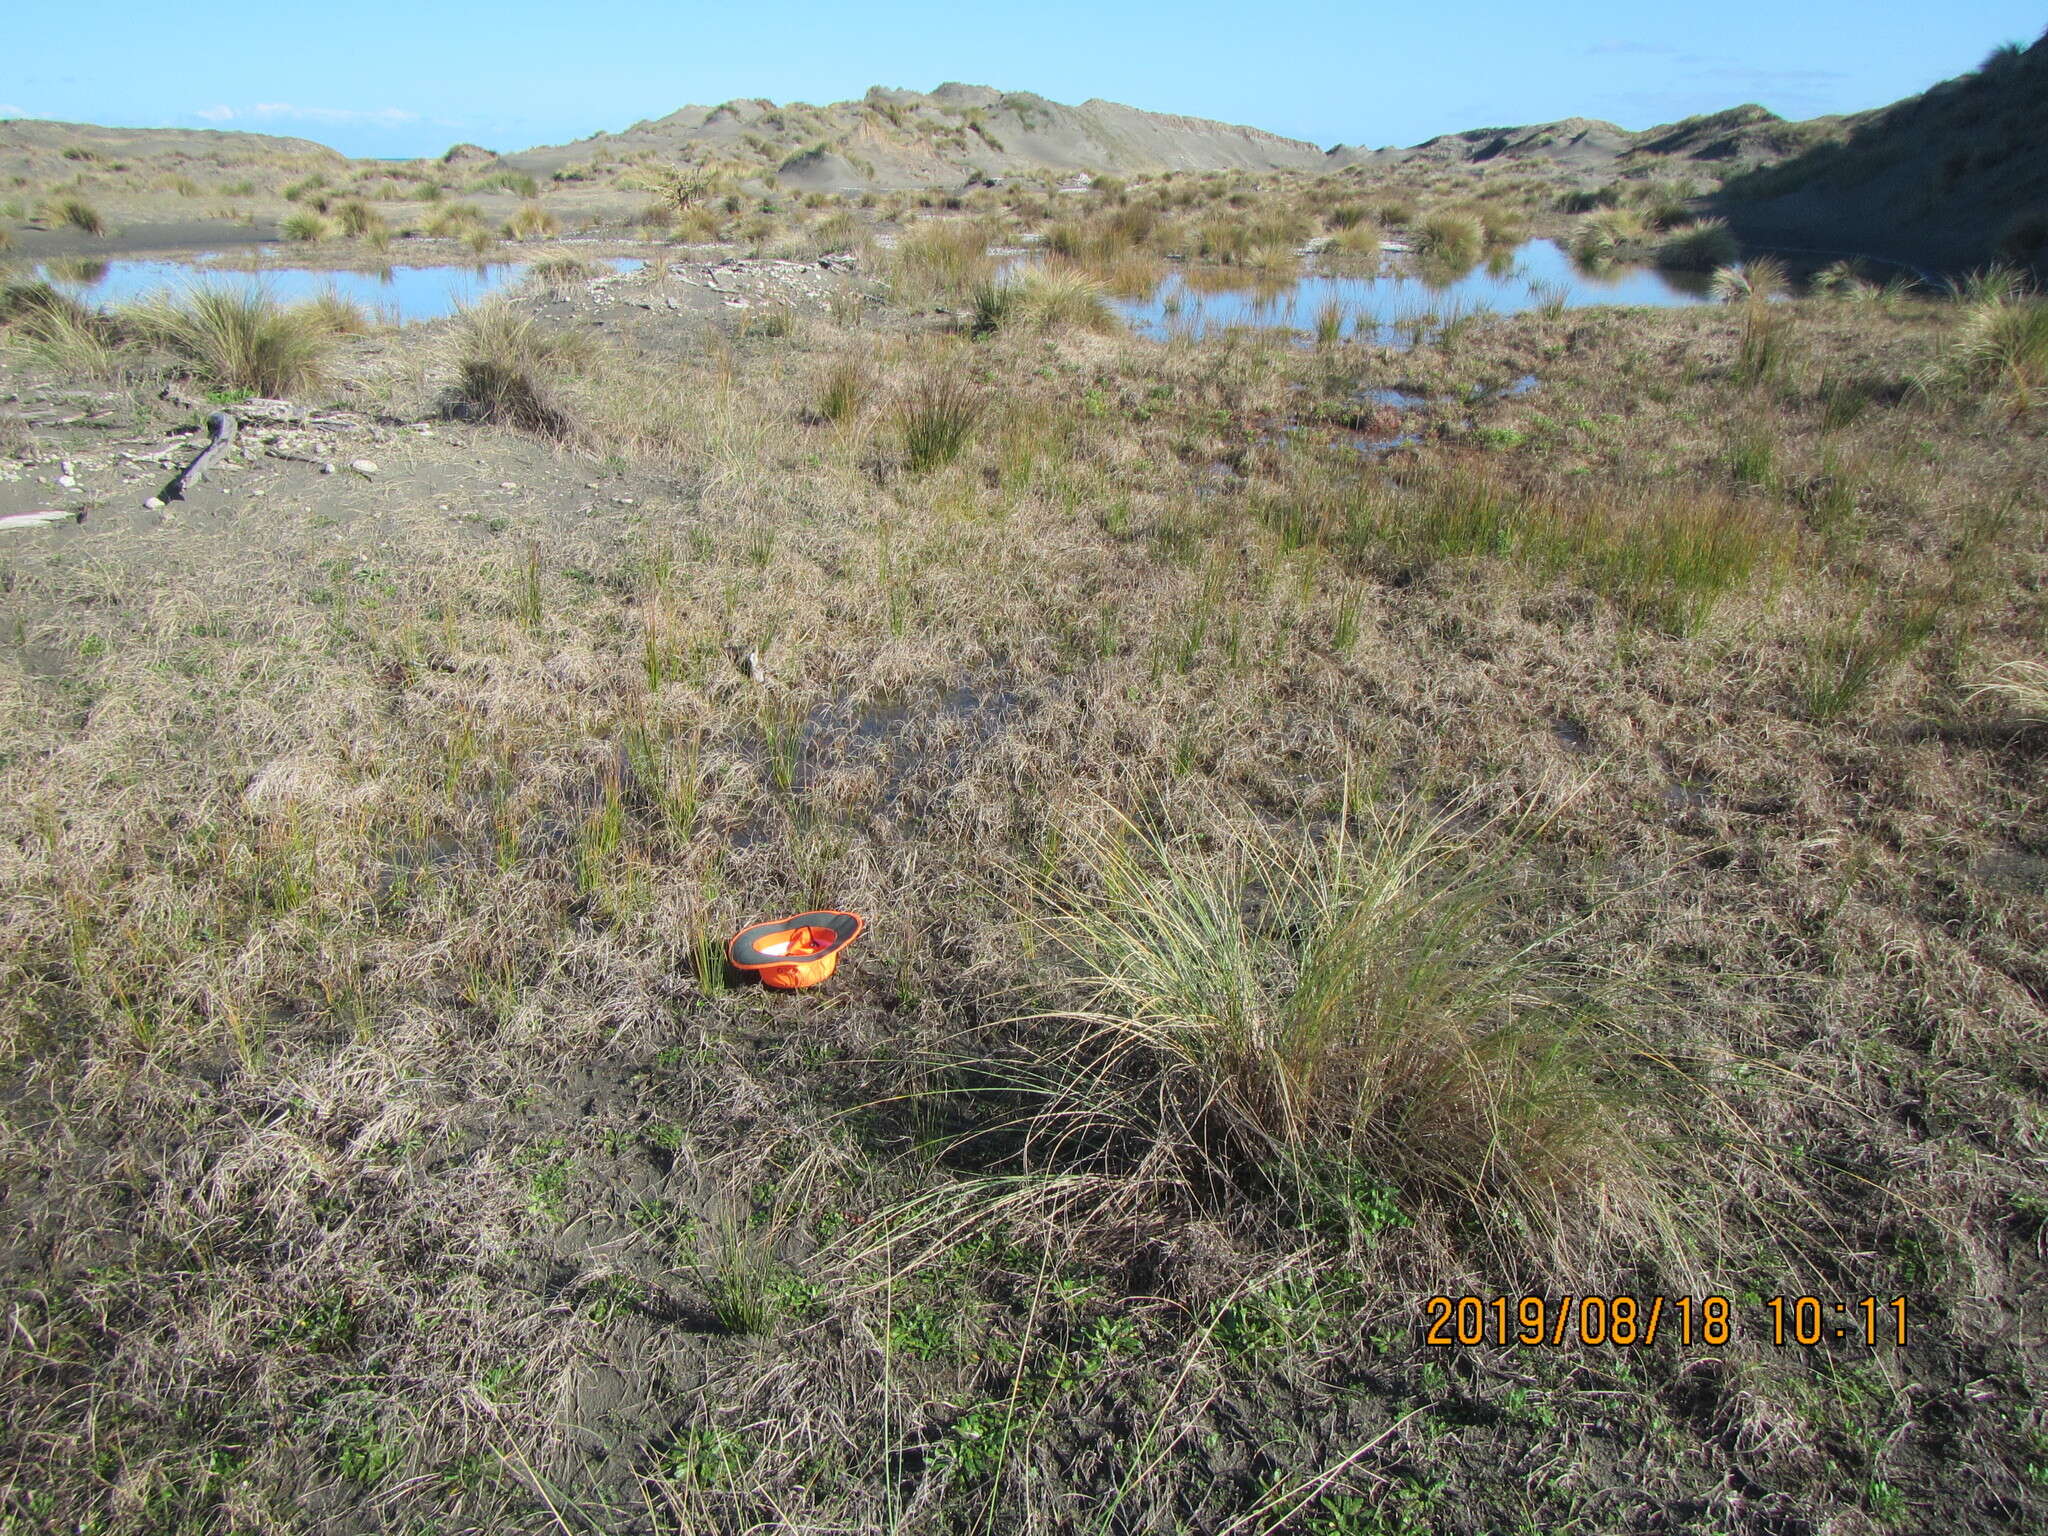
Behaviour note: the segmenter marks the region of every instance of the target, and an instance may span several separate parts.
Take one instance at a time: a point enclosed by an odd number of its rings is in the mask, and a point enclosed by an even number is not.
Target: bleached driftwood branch
[[[180,499],[187,488],[200,482],[216,457],[234,442],[238,429],[238,422],[234,416],[225,412],[214,412],[206,418],[211,440],[184,470],[172,479],[160,494],[160,499],[166,502]]]

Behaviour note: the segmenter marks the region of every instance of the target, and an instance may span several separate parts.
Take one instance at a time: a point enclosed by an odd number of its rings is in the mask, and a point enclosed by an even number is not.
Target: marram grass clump
[[[1072,328],[1106,333],[1118,329],[1118,321],[1108,302],[1108,288],[1102,280],[1078,267],[1061,262],[1033,268],[1007,280],[993,280],[977,287],[974,296],[973,329],[980,334],[1011,328],[1045,331]]]
[[[205,286],[179,296],[160,295],[123,311],[122,322],[139,336],[167,350],[196,377],[215,388],[287,397],[322,382],[337,326],[335,309],[321,302],[286,307],[255,287]]]
[[[592,360],[592,348],[583,333],[554,329],[500,301],[465,310],[451,329],[457,376],[456,406],[463,414],[559,439],[570,435],[573,420],[560,394],[562,382],[587,370]]]
[[[1040,930],[1070,965],[1065,1002],[1036,1022],[1063,1021],[1071,1036],[1036,1082],[1046,1101],[1029,1126],[1024,1160],[1042,1174],[1090,1174],[1136,1198],[1212,1214],[1262,1202],[1271,1218],[1366,1235],[1415,1219],[1501,1258],[1576,1268],[1609,1248],[1678,1254],[1660,1161],[1641,1110],[1607,1070],[1629,1055],[1616,1039],[1587,1036],[1563,976],[1541,958],[1557,933],[1515,930],[1506,919],[1512,866],[1532,829],[1522,817],[1483,814],[1469,801],[1438,810],[1413,806],[1343,818],[1327,834],[1233,827],[1219,814],[1214,837],[1177,836],[1115,814],[1069,843],[1071,868],[1032,879]]]

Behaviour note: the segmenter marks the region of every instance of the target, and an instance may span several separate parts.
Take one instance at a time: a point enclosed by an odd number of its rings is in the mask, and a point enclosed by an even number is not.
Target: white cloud
[[[293,121],[329,124],[377,124],[392,125],[417,121],[420,114],[393,107],[364,110],[301,106],[285,103],[260,103],[250,107],[238,109],[225,106],[216,106],[197,110],[194,115],[207,121],[224,122],[237,120],[266,122]]]
[[[27,118],[33,115],[25,108],[12,104],[0,103],[0,118]]]

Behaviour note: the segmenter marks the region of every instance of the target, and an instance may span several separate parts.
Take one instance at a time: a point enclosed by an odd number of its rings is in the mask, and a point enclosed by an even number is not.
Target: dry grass
[[[1913,391],[1970,317],[1949,300],[1781,301],[1798,341],[1763,378],[1741,378],[1746,305],[1481,317],[1399,352],[1245,330],[1194,341],[1009,325],[973,339],[899,272],[853,330],[806,320],[765,341],[735,317],[569,301],[345,348],[371,480],[261,454],[160,527],[134,510],[0,547],[0,890],[0,1178],[20,1260],[0,1405],[0,1512],[26,1529],[907,1530],[1472,1531],[1873,1526],[1880,1506],[1983,1535],[2041,1524],[2035,1348],[1999,1321],[2026,1313],[2040,1220],[2039,732],[2020,693],[2039,650],[2041,419],[1968,409],[1990,380]],[[1212,219],[1264,229],[1340,201],[1452,209],[1522,171],[1393,179],[1134,178],[1117,205],[1019,185],[962,196],[969,218],[1156,215],[1141,255]],[[1428,1296],[1567,1293],[1731,1297],[1726,1343],[1424,1346]],[[24,346],[5,360],[38,464],[73,453],[93,494],[138,450],[190,423],[154,391],[63,379]],[[718,946],[742,922],[815,902],[868,913],[870,930],[822,992],[785,998],[726,984]],[[1761,1296],[1908,1296],[1911,1345],[1821,1353],[1771,1345]],[[1555,234],[1551,184],[1494,198]],[[1399,387],[1402,447],[1358,447]]]
[[[499,422],[557,439],[568,437],[574,428],[571,417],[559,394],[562,380],[586,369],[594,352],[585,335],[551,327],[502,303],[485,303],[462,313],[451,332],[460,407],[482,421]]]
[[[892,254],[892,270],[908,295],[955,299],[965,298],[994,278],[994,265],[987,253],[991,238],[991,231],[977,219],[922,223],[904,236]]]
[[[524,241],[551,238],[560,232],[561,226],[560,220],[537,201],[526,201],[505,224],[503,231],[506,238]]]
[[[2048,664],[2037,661],[2012,661],[1997,669],[1971,690],[1970,698],[1989,697],[2009,707],[2025,722],[2033,724],[2048,724]]]
[[[77,196],[60,196],[47,200],[42,209],[42,217],[50,222],[68,227],[89,236],[101,236],[108,230],[105,218],[92,204]]]

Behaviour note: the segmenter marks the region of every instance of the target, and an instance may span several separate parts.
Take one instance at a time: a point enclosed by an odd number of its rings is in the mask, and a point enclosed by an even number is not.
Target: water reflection
[[[1543,240],[1496,252],[1488,261],[1460,266],[1439,261],[1418,261],[1416,270],[1386,275],[1346,275],[1340,271],[1254,270],[1238,267],[1188,267],[1172,272],[1145,298],[1114,298],[1114,306],[1136,332],[1157,338],[1197,337],[1234,326],[1311,330],[1336,313],[1343,333],[1361,340],[1412,345],[1421,337],[1483,313],[1505,314],[1595,306],[1681,306],[1709,302],[1706,276],[1640,267],[1581,268],[1556,242]]]
[[[530,262],[483,262],[426,266],[388,266],[372,269],[275,268],[241,272],[180,260],[62,260],[45,263],[38,271],[47,281],[64,286],[85,302],[101,305],[128,303],[159,292],[183,293],[204,285],[253,286],[284,302],[299,302],[333,294],[377,312],[395,323],[436,319],[521,281]],[[639,259],[617,258],[603,263],[615,271],[632,271],[644,265]]]

